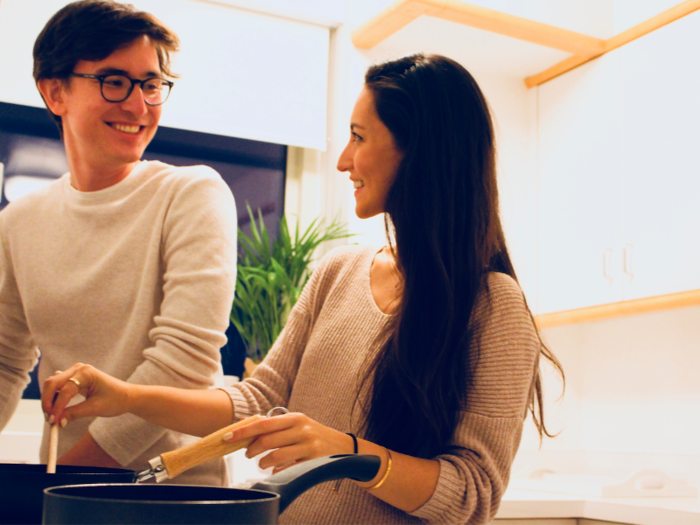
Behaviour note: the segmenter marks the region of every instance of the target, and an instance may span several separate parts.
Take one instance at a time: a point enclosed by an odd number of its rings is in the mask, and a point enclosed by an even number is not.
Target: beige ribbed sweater
[[[47,187],[15,201],[0,213],[0,430],[4,427],[18,402],[39,348],[42,356],[39,372],[40,382],[59,369],[63,370],[80,360],[114,376],[133,383],[192,388],[209,388],[220,373],[220,348],[224,343],[234,291],[236,264],[236,208],[230,189],[216,172],[204,166],[178,168],[158,162],[141,162],[122,182],[98,192],[79,192],[71,186],[68,173]],[[124,466],[134,469],[147,469],[147,460],[192,441],[192,437],[168,431],[129,414],[114,418],[83,419],[70,424],[60,432],[59,454],[65,453],[88,430],[102,448]],[[183,474],[175,482],[220,485],[227,483],[224,461],[216,461]],[[47,458],[47,435],[45,431],[41,457]]]
[[[281,516],[281,523],[318,524],[420,523],[473,524],[487,523],[493,519],[508,482],[510,468],[518,448],[539,352],[539,341],[524,302],[522,292],[514,280],[504,274],[494,273],[489,276],[490,303],[484,293],[478,299],[472,322],[479,342],[479,357],[466,409],[462,413],[453,440],[438,457],[441,468],[438,484],[432,498],[410,515],[387,504],[348,481],[343,482],[339,494],[333,493],[333,482],[320,485],[300,496]],[[390,317],[380,311],[373,300],[369,279],[371,263],[376,249],[346,247],[334,250],[322,260],[302,294],[277,342],[251,378],[228,389],[238,418],[263,413],[273,406],[287,406],[291,411],[302,412],[325,425],[344,432],[357,431],[359,422],[351,418],[358,376],[368,353],[376,353],[375,339],[386,327]],[[470,352],[476,352],[476,344],[472,344]]]

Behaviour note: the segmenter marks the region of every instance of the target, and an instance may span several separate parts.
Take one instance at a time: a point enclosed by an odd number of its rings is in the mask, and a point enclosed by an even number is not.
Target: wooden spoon
[[[56,473],[57,450],[58,444],[58,437],[59,425],[55,424],[50,427],[49,452],[49,456],[47,466],[47,473]]]

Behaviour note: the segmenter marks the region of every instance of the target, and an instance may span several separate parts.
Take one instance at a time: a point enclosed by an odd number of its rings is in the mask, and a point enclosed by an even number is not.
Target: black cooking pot
[[[295,498],[308,489],[322,482],[345,478],[368,481],[377,475],[382,460],[376,456],[350,454],[325,457],[300,463],[272,476],[248,489],[174,485],[143,485],[115,484],[54,487],[44,490],[44,524],[105,524],[128,523],[151,524],[276,524],[279,516]]]
[[[36,464],[0,464],[0,524],[40,524],[42,520],[42,508],[45,488],[60,485],[119,483],[133,483],[135,479],[135,472],[130,470],[82,466],[56,466],[56,474],[48,474],[46,465]]]

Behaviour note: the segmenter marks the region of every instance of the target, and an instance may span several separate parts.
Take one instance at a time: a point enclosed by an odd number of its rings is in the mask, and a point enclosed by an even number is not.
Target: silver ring
[[[274,417],[278,415],[288,414],[289,412],[288,408],[282,407],[274,407],[267,413],[267,417]]]

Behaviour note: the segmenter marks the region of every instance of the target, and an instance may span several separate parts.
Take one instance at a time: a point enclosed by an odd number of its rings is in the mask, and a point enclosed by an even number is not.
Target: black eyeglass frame
[[[104,100],[108,102],[119,103],[129,98],[133,91],[135,85],[139,85],[143,95],[143,88],[145,83],[155,80],[161,80],[169,86],[168,94],[164,100],[156,104],[148,102],[144,96],[144,101],[147,105],[154,106],[161,105],[166,102],[174,85],[174,82],[158,77],[152,77],[142,80],[134,79],[122,74],[115,74],[115,73],[99,75],[91,74],[86,74],[72,73],[68,76],[83,78],[94,79],[100,81],[100,91]],[[112,76],[117,76],[125,78],[130,81],[131,85],[127,92],[126,96],[120,100],[110,100],[104,95],[103,88],[103,84],[105,79]]]

